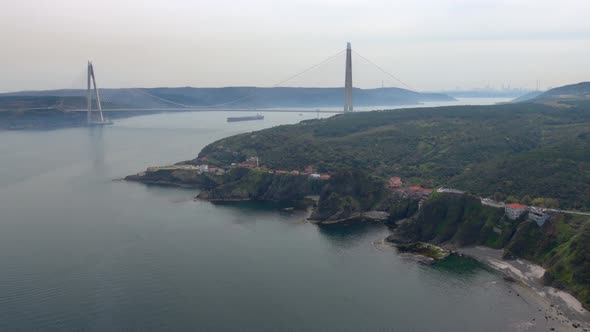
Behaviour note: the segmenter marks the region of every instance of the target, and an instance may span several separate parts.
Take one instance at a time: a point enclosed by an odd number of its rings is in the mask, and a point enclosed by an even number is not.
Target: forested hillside
[[[412,183],[427,186],[447,186],[456,187],[483,195],[511,196],[519,200],[525,198],[555,198],[563,208],[590,209],[590,106],[585,102],[571,103],[566,107],[537,103],[526,103],[483,106],[459,106],[368,112],[338,115],[325,120],[313,120],[230,137],[213,143],[203,149],[199,155],[222,166],[241,161],[250,156],[259,156],[261,164],[273,169],[302,170],[309,165],[315,165],[322,173],[348,168],[359,168],[381,177],[397,175]]]

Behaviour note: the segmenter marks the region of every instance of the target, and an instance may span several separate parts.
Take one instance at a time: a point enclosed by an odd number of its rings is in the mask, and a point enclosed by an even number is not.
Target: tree
[[[553,198],[546,198],[545,201],[545,207],[548,208],[557,208],[559,207],[559,203],[557,199]]]
[[[532,204],[532,205],[540,207],[549,208],[558,208],[559,206],[559,202],[558,200],[554,198],[549,198],[540,197],[533,199]]]
[[[519,200],[516,196],[510,195],[506,198],[506,202],[509,203],[518,203],[519,201]]]
[[[530,195],[524,195],[521,200],[520,199],[521,204],[527,205],[527,206],[532,204],[532,200],[533,201]]]
[[[504,201],[506,199],[506,195],[500,192],[495,192],[493,196],[494,200],[500,202]]]

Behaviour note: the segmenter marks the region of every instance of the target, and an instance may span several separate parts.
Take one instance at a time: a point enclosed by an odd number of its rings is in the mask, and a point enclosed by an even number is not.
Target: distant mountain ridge
[[[553,98],[568,99],[572,98],[575,99],[590,99],[590,82],[580,82],[582,83],[573,84],[560,87],[552,89],[542,94],[537,99]]]
[[[342,105],[344,92],[342,88],[317,88],[283,87],[264,88],[258,87],[231,87],[209,88],[178,87],[174,88],[160,87],[162,88],[144,88],[100,89],[101,98],[106,102],[123,107],[140,108],[204,107],[213,106],[228,108],[258,108],[281,107],[336,107]],[[355,106],[376,106],[413,105],[425,102],[440,101],[454,101],[453,97],[440,93],[421,93],[399,88],[388,88],[366,89],[355,88],[352,93]],[[82,89],[62,90],[24,91],[0,94],[0,109],[6,109],[2,104],[3,99],[7,97],[38,97],[42,96],[73,97],[80,97],[85,96],[86,91]]]
[[[575,84],[567,85],[551,89],[533,98],[529,101],[538,102],[561,102],[590,100],[590,82],[582,82]]]

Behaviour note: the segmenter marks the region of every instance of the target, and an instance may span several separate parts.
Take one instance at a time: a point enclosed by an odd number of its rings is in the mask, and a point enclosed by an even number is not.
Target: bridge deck
[[[256,112],[260,113],[271,112],[280,112],[309,113],[345,113],[341,110],[325,110],[295,109],[217,109],[185,108],[162,108],[160,109],[156,108],[152,109],[132,108],[126,109],[102,109],[103,112],[172,112]],[[69,111],[80,112],[87,112],[87,109],[74,109]]]

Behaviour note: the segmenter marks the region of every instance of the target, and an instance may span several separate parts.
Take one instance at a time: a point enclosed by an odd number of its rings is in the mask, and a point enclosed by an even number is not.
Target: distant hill
[[[525,94],[518,97],[511,101],[511,102],[516,103],[522,102],[529,101],[536,98],[542,94],[543,94],[543,91],[532,91],[530,92]]]
[[[122,89],[99,89],[101,97],[105,102],[135,108],[179,108],[191,106],[204,107],[215,105],[226,108],[312,107],[337,107],[343,105],[343,88],[313,88],[279,87],[269,88],[249,87],[198,88],[188,87],[176,88]],[[354,105],[359,106],[379,106],[412,105],[434,101],[451,101],[456,100],[448,95],[437,93],[421,93],[398,88],[360,89],[356,87],[353,91]],[[0,94],[0,98],[5,97],[48,97],[52,96],[63,97],[85,97],[86,90],[47,90],[45,91],[28,91]],[[55,104],[55,100],[48,100],[46,107],[51,107],[50,103]],[[44,107],[37,103],[37,107]]]
[[[0,111],[36,110],[53,109],[65,111],[75,109],[83,109],[87,107],[86,96],[59,96],[51,95],[44,96],[42,95],[36,96],[4,95],[0,95]],[[114,104],[110,102],[102,102],[103,107],[115,108],[116,107],[123,107],[126,105],[120,104]]]
[[[583,82],[575,84],[568,85],[552,89],[547,91],[532,99],[531,100],[535,102],[558,102],[567,103],[571,101],[590,101],[590,82]]]
[[[531,91],[529,90],[516,88],[514,89],[485,89],[463,90],[459,90],[442,91],[440,92],[452,97],[459,98],[516,98]]]

